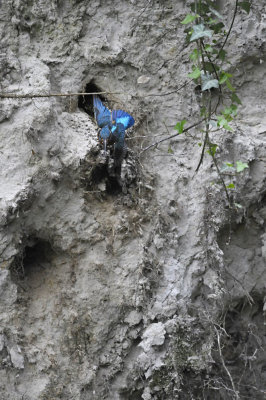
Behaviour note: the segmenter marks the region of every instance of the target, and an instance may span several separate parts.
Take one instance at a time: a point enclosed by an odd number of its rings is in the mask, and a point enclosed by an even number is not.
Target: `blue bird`
[[[109,139],[111,132],[112,124],[111,117],[111,113],[108,109],[108,108],[104,106],[100,99],[97,95],[93,95],[93,99],[94,115],[98,125],[101,129],[99,134],[99,138],[101,142],[102,140],[104,144],[104,150],[106,154],[106,147],[108,138]]]
[[[94,114],[98,125],[101,129],[99,134],[99,138],[104,144],[104,150],[106,154],[106,147],[108,142],[114,145],[114,158],[117,164],[121,163],[126,153],[127,149],[125,142],[125,131],[129,128],[134,125],[134,119],[131,115],[126,112],[122,110],[113,110],[112,112],[106,107],[102,103],[100,99],[97,95],[93,95],[93,100]]]
[[[126,112],[122,110],[113,110],[111,116],[113,125],[111,129],[111,140],[114,144],[114,159],[116,164],[121,164],[122,161],[127,151],[127,147],[125,141],[125,131],[129,128],[134,125],[134,119],[131,115]]]

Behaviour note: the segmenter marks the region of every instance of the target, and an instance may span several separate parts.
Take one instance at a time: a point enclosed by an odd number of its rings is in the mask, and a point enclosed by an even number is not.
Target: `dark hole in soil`
[[[46,241],[38,239],[31,240],[31,244],[27,245],[24,250],[16,259],[13,264],[11,268],[11,275],[14,280],[19,280],[24,279],[29,276],[32,272],[32,270],[41,266],[43,269],[43,265],[49,263],[50,260],[54,252],[51,247],[50,243]]]
[[[107,165],[105,164],[101,164],[94,167],[91,173],[91,177],[90,177],[92,185],[93,184],[98,184],[104,180],[108,177]]]
[[[91,95],[83,95],[85,96],[80,95],[78,99],[78,106],[81,110],[82,109],[92,117],[94,117],[93,106],[93,96]],[[85,90],[86,93],[96,93],[104,91],[104,90],[95,85],[93,81],[91,81],[86,85]],[[102,101],[106,103],[107,100],[105,96],[100,94],[99,96]]]
[[[111,195],[116,195],[122,192],[122,188],[115,177],[111,177],[109,176],[107,181],[106,188],[107,193]]]

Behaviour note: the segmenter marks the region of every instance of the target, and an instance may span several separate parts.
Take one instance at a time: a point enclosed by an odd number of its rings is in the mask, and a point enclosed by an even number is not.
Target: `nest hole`
[[[38,239],[32,239],[25,247],[18,257],[17,256],[11,268],[11,276],[14,281],[21,280],[29,277],[35,270],[39,269],[43,269],[48,262],[49,264],[54,253],[50,243],[44,240]]]
[[[86,112],[89,116],[94,117],[93,106],[93,95],[80,95],[78,98],[78,107]],[[85,85],[85,93],[96,93],[103,92],[104,90],[98,86],[92,81]],[[98,95],[103,102],[107,102],[107,98],[104,95],[100,94]]]

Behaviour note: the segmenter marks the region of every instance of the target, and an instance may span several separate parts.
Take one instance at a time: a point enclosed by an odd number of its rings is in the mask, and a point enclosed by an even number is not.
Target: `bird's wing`
[[[115,121],[116,124],[121,123],[124,125],[125,129],[127,129],[132,126],[133,126],[135,121],[133,117],[129,114],[126,112],[122,110],[113,110],[112,113],[112,121]]]
[[[97,95],[93,95],[93,99],[94,115],[97,122],[99,126],[101,125],[101,121],[102,119],[107,120],[109,117],[111,122],[111,113],[108,108],[104,106],[100,99]]]

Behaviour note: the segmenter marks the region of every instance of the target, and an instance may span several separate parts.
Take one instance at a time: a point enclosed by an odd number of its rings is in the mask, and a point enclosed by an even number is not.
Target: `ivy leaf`
[[[197,67],[192,71],[194,72],[189,73],[188,76],[189,77],[193,79],[196,79],[200,77],[201,73],[200,69]]]
[[[216,35],[217,34],[220,33],[224,27],[224,24],[221,22],[218,23],[212,26],[212,29]]]
[[[175,127],[175,128],[178,132],[180,134],[182,133],[184,129],[184,125],[185,125],[187,121],[185,119],[183,120],[182,121],[177,123]]]
[[[209,80],[204,82],[204,84],[202,86],[202,91],[208,90],[212,88],[219,88],[219,83],[217,79],[211,79]]]
[[[207,44],[205,47],[205,51],[209,53],[212,53],[213,51],[213,49],[211,45]]]
[[[231,99],[233,103],[242,104],[241,101],[235,93],[233,93],[231,97]]]
[[[228,184],[226,187],[229,189],[234,189],[235,187],[236,186],[232,183]]]
[[[227,73],[223,71],[222,72],[220,76],[219,83],[222,84],[228,80],[228,79],[232,77],[232,74]]]
[[[214,120],[210,120],[209,123],[209,127],[212,128],[217,128],[217,122]]]
[[[224,61],[226,55],[226,51],[222,49],[221,49],[218,54],[218,58],[223,61]]]
[[[217,117],[218,123],[217,121],[218,126],[225,129],[229,131],[232,131],[232,129],[228,124],[228,123],[227,119],[223,116],[219,116]]]
[[[212,37],[212,33],[211,30],[204,28],[206,27],[202,24],[198,24],[200,25],[194,25],[193,27],[193,31],[191,36],[190,41],[198,40],[198,39],[203,37],[207,37],[211,38]]]
[[[221,172],[227,172],[234,173],[235,169],[233,164],[228,162],[227,162],[223,164],[221,168]]]
[[[230,80],[228,78],[226,81],[226,84],[230,91],[231,90],[233,93],[235,90],[235,89],[231,84]]]
[[[218,146],[217,144],[210,143],[210,146],[208,151],[207,149],[208,154],[212,155],[210,156],[215,156],[216,151]]]
[[[250,12],[251,5],[249,1],[242,1],[244,2],[240,2],[238,3],[239,7],[240,7],[245,11],[248,13]]]
[[[197,18],[200,16],[196,14],[197,15],[188,14],[182,22],[181,20],[181,24],[185,24],[184,25],[188,24],[192,22]]]
[[[200,55],[201,53],[197,51],[199,50],[195,49],[194,49],[190,55],[191,56],[189,56],[192,61],[196,61]]]
[[[249,168],[248,164],[246,163],[240,162],[242,161],[237,161],[236,164],[236,170],[238,173],[242,172],[245,168]]]
[[[203,72],[202,77],[202,91],[208,90],[212,88],[219,88],[219,84],[218,80],[213,78],[213,76],[207,73],[205,75]]]
[[[227,120],[227,121],[231,120],[230,121],[237,115],[237,106],[235,104],[231,104],[231,106],[230,107],[226,107],[223,111],[222,113],[225,117]]]

